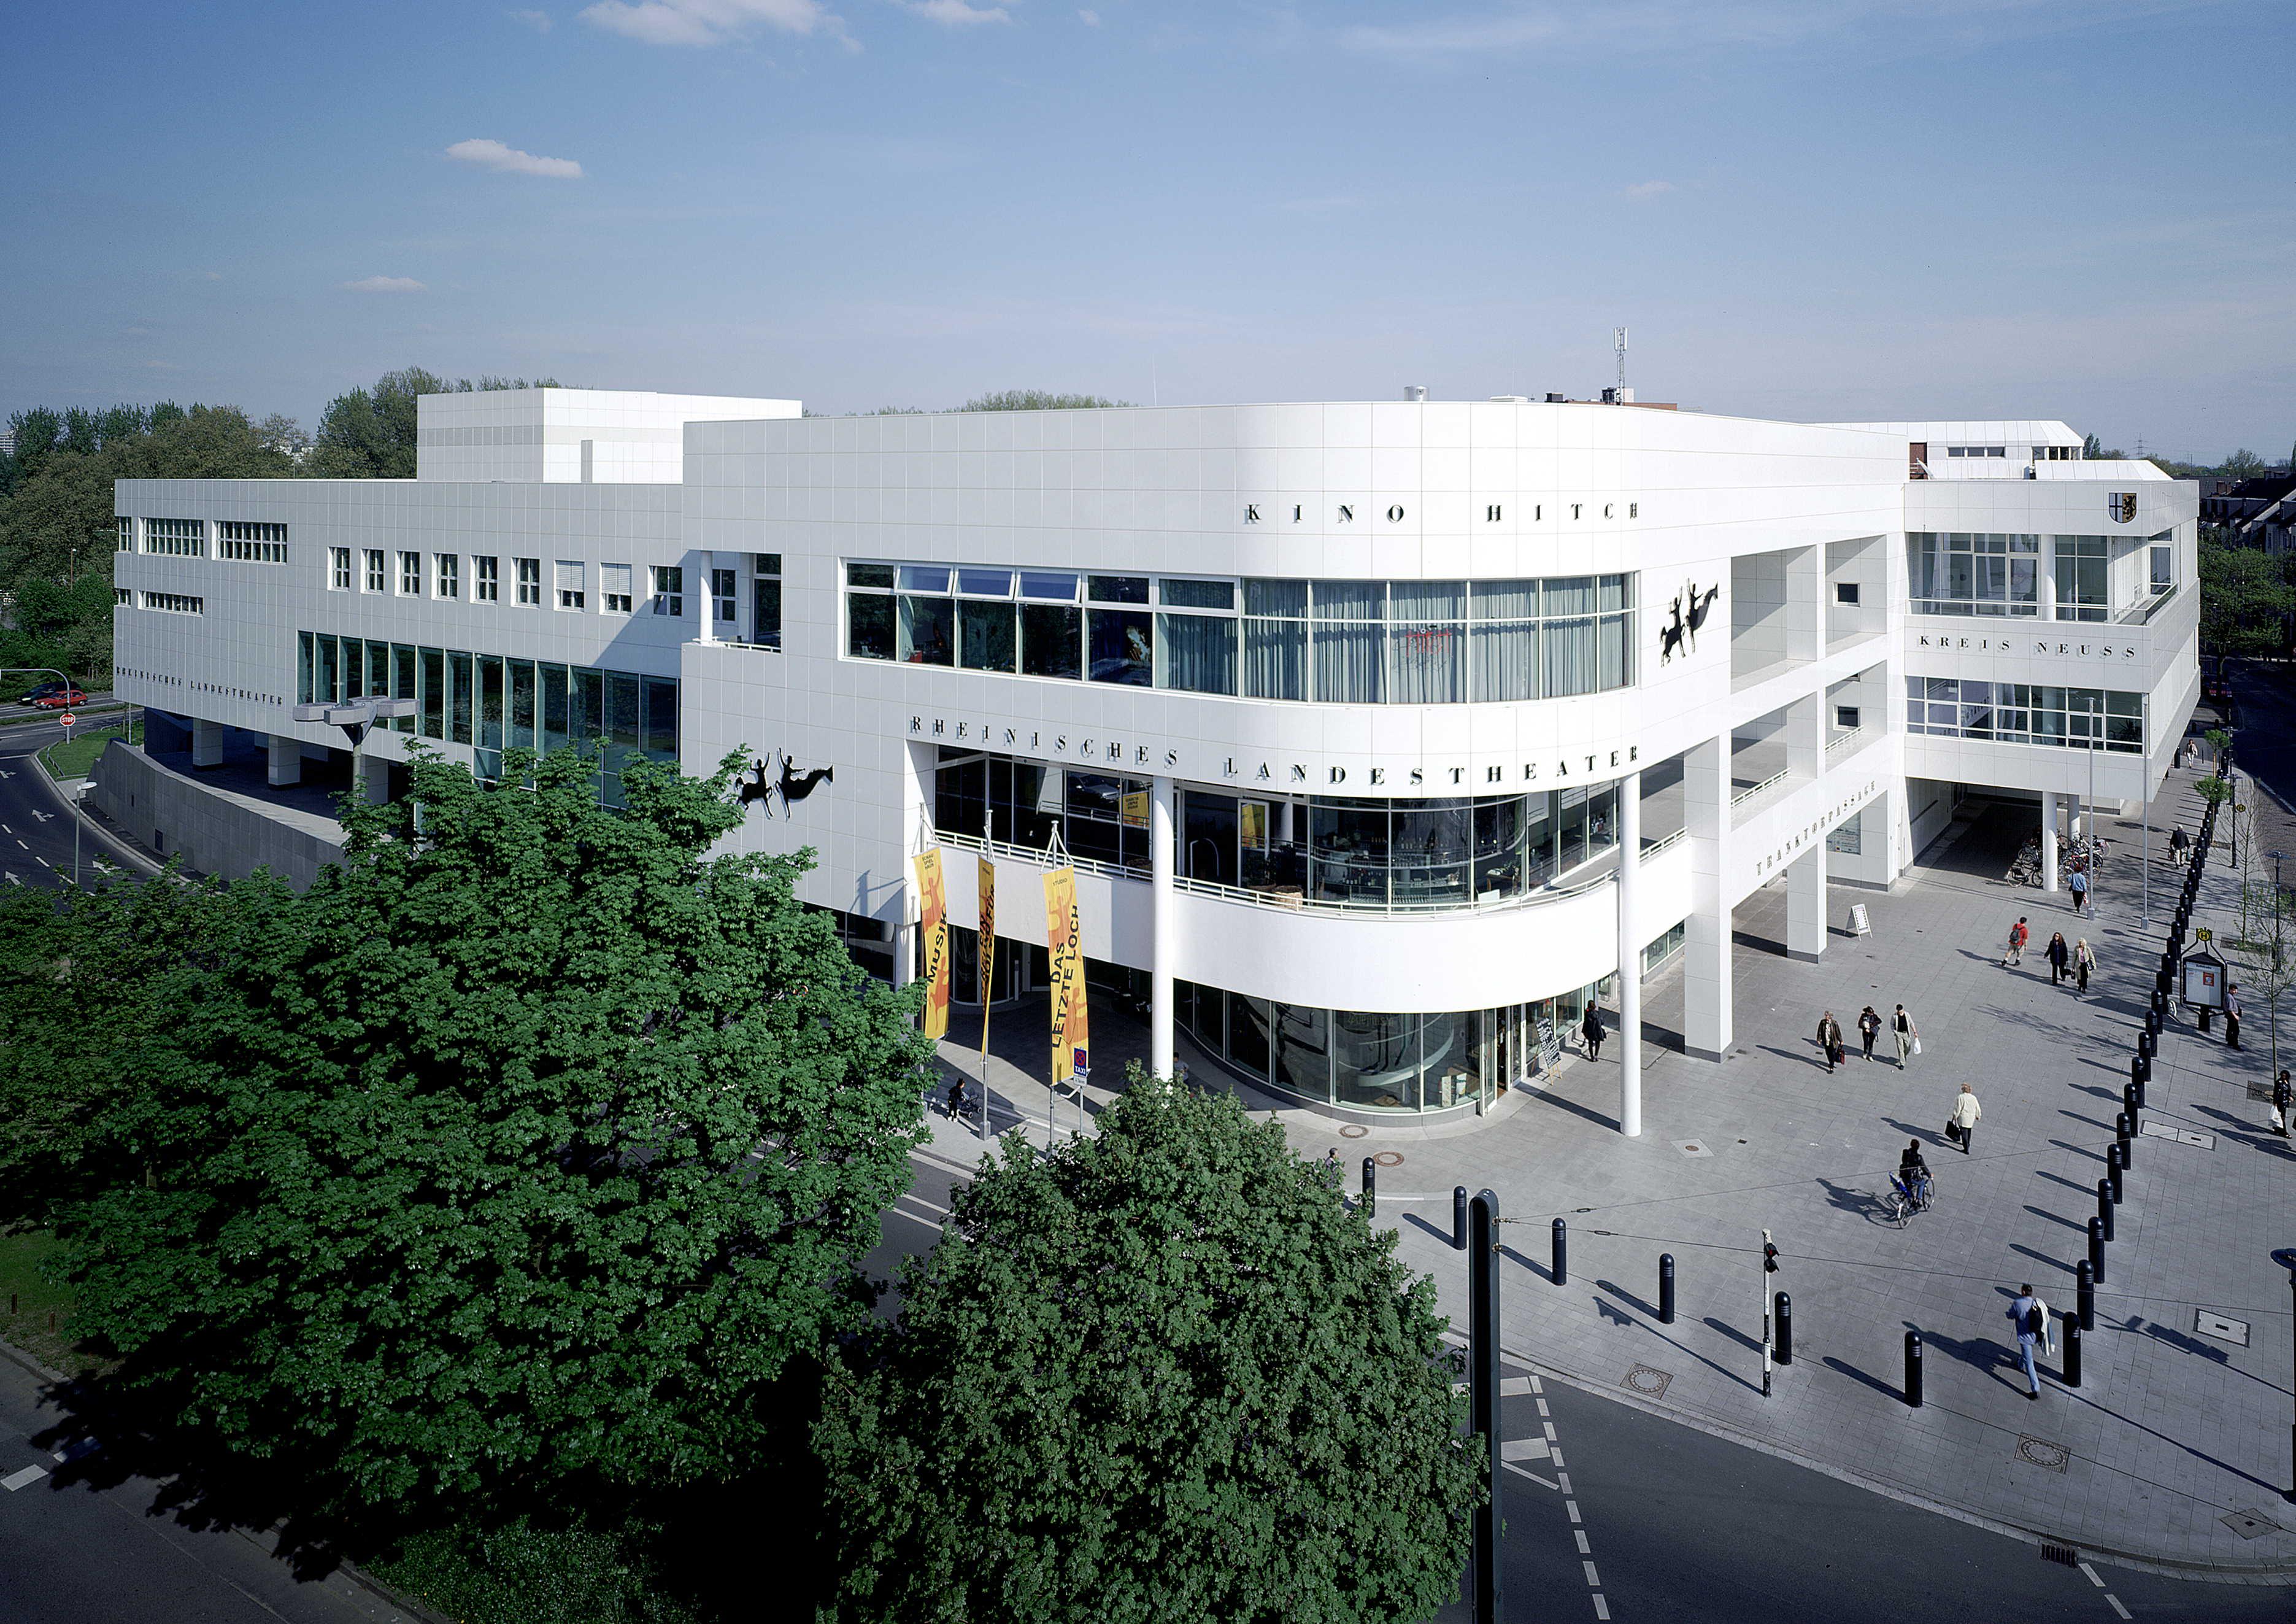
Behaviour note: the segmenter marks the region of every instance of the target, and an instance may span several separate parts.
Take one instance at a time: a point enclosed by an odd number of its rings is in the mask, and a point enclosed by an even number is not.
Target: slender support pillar
[[[291,736],[270,734],[267,738],[267,783],[275,788],[299,783],[301,776],[302,748],[299,741]]]
[[[222,764],[224,732],[223,724],[195,718],[192,720],[192,764],[194,768],[217,767]]]
[[[1787,946],[1789,957],[1799,961],[1815,963],[1820,959],[1827,941],[1827,908],[1828,853],[1821,838],[1787,867],[1788,897]]]
[[[1177,954],[1174,879],[1175,834],[1175,785],[1171,777],[1154,777],[1151,794],[1152,931],[1151,1070],[1158,1078],[1172,1077],[1175,1062],[1174,973]]]
[[[714,551],[703,550],[698,554],[700,598],[697,640],[704,644],[718,642],[715,627]]]
[[[1734,1039],[1731,914],[1728,898],[1732,819],[1729,736],[1726,734],[1685,751],[1683,781],[1692,872],[1691,910],[1686,921],[1684,980],[1685,1050],[1694,1058],[1719,1062],[1726,1057]]]
[[[2043,890],[2054,893],[2059,890],[2058,833],[2060,799],[2054,791],[2043,791],[2041,795],[2041,867]]]
[[[389,800],[390,765],[389,759],[365,754],[359,761],[360,786],[365,800],[370,805],[381,805]]]
[[[1641,1129],[1642,1016],[1641,1013],[1644,934],[1639,923],[1639,879],[1641,837],[1641,775],[1639,772],[1622,777],[1618,785],[1620,852],[1617,874],[1618,952],[1618,1002],[1620,1067],[1620,1130],[1624,1136],[1639,1136]]]

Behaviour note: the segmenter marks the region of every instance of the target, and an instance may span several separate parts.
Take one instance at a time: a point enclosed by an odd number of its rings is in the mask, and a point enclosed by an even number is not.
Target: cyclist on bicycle
[[[1900,1183],[1920,1208],[1929,1205],[1931,1176],[1922,1152],[1920,1141],[1910,1139],[1906,1150],[1901,1153],[1898,1177]]]

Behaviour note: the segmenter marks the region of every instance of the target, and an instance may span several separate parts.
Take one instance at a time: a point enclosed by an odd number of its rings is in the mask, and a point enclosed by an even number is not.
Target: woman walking
[[[1830,1074],[1842,1056],[1843,1045],[1841,1027],[1833,1013],[1830,1010],[1824,1013],[1817,1026],[1816,1038],[1824,1054],[1826,1069]]]
[[[2070,968],[2070,952],[2061,931],[2054,932],[2046,950],[2046,956],[2051,967],[2053,986],[2061,985]]]
[[[1874,1045],[1882,1026],[1881,1018],[1872,1005],[1866,1005],[1857,1019],[1857,1025],[1861,1036],[1863,1057],[1866,1062],[1871,1062]]]
[[[1892,1022],[1898,1056],[1898,1070],[1905,1070],[1909,1054],[1918,1051],[1918,1034],[1915,1023],[1903,1005],[1899,1003],[1895,1007]]]
[[[1599,1051],[1605,1035],[1599,1005],[1590,1001],[1587,1008],[1581,1029],[1581,1035],[1586,1046],[1587,1056],[1590,1061],[1599,1059]]]
[[[2084,936],[2077,939],[2073,950],[2073,963],[2079,991],[2084,993],[2087,990],[2090,973],[2095,966],[2095,955]]]

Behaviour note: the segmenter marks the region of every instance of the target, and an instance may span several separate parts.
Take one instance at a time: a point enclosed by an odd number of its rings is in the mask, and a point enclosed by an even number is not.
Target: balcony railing
[[[1733,795],[1732,805],[1734,809],[1742,806],[1787,781],[1792,775],[1790,769],[1778,772],[1754,785]]]

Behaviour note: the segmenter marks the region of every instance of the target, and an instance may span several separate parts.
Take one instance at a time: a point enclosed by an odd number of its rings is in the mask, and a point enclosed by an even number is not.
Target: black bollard
[[[1567,1223],[1562,1218],[1558,1217],[1552,1221],[1552,1269],[1553,1283],[1558,1285],[1567,1284]]]
[[[1361,1205],[1367,1220],[1376,1218],[1376,1164],[1374,1157],[1367,1155],[1362,1159],[1362,1193]]]
[[[1465,1251],[1468,1245],[1469,1209],[1469,1196],[1464,1185],[1456,1185],[1454,1192],[1454,1245],[1456,1250]]]
[[[2087,1224],[2088,1245],[2087,1261],[2092,1283],[2101,1285],[2105,1282],[2104,1259],[2104,1240],[2101,1220],[2092,1216]]]
[[[2114,1238],[2114,1210],[2109,1179],[2101,1178],[2096,1182],[2097,1216],[2102,1222],[2103,1239],[2110,1243]]]
[[[1676,1265],[1672,1254],[1661,1254],[1659,1265],[1659,1317],[1661,1324],[1671,1325],[1676,1322]]]
[[[2121,1161],[2120,1144],[2116,1142],[2107,1147],[2107,1177],[2111,1185],[2113,1201],[2117,1206],[2123,1201],[2125,1193],[2124,1164]]]
[[[2078,1316],[2065,1320],[2063,1327],[2063,1352],[2061,1374],[2063,1384],[2068,1388],[2078,1389],[2081,1384],[2082,1369],[2081,1352],[2081,1325]]]
[[[2115,1123],[2116,1141],[2119,1146],[2123,1170],[2133,1169],[2133,1141],[2136,1130],[2135,1119],[2126,1111],[2116,1114]]]
[[[1917,1331],[1908,1330],[1905,1335],[1905,1374],[1904,1394],[1906,1401],[1910,1407],[1920,1408],[1923,1404],[1923,1341]]]
[[[2088,1263],[2085,1259],[2077,1266],[2077,1306],[2076,1319],[2084,1330],[2093,1330],[2095,1323],[2095,1280]]]
[[[2163,1024],[2158,1013],[2148,1009],[2144,1022],[2144,1031],[2150,1037],[2157,1040]]]
[[[1791,1296],[1781,1290],[1774,1294],[1774,1309],[1775,1328],[1775,1362],[1781,1366],[1792,1365],[1792,1329]]]
[[[2132,1056],[2130,1063],[2128,1088],[2133,1090],[2138,1087],[2145,1078],[2145,1062],[2143,1055]]]
[[[2133,1121],[2136,1120],[2141,1105],[2142,1088],[2140,1084],[2133,1079],[2130,1082],[2125,1085],[2122,1093],[2123,1107]]]
[[[2139,1031],[2136,1052],[2139,1058],[2151,1059],[2156,1051],[2156,1034],[2149,1029]]]
[[[2138,1056],[2133,1059],[2131,1078],[2137,1089],[2137,1103],[2141,1109],[2144,1100],[2144,1086],[2149,1082],[2152,1075],[2152,1058]]]

